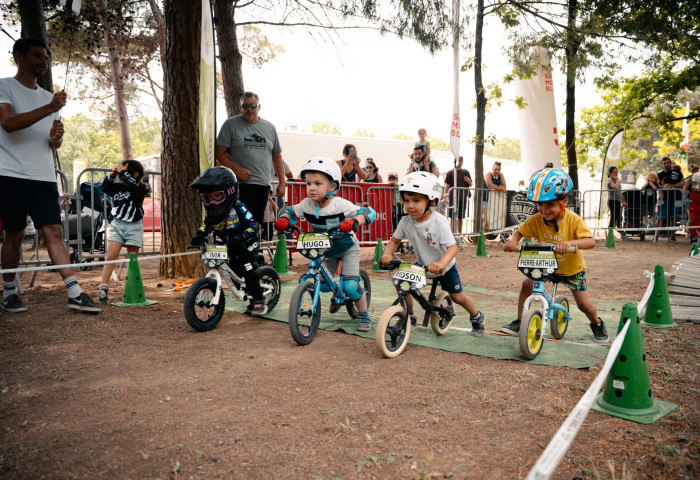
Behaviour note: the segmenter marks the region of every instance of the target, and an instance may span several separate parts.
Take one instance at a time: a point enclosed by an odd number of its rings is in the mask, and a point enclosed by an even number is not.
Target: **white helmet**
[[[326,174],[330,178],[332,182],[337,182],[338,186],[337,187],[339,190],[341,183],[341,170],[337,163],[329,158],[317,156],[309,159],[303,166],[300,173],[300,177],[305,180],[305,174],[308,172],[318,172]]]
[[[399,193],[405,192],[419,193],[427,196],[431,201],[441,197],[444,187],[443,182],[437,177],[431,173],[420,171],[422,172],[414,172],[410,173],[400,180],[399,185]]]

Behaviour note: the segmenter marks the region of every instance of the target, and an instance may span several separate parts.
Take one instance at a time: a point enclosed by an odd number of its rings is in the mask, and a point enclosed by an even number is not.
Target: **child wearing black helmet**
[[[238,201],[238,186],[237,179],[233,171],[226,167],[219,166],[208,169],[194,180],[189,186],[198,190],[206,213],[203,224],[196,232],[190,243],[194,246],[198,246],[206,242],[208,235],[213,232],[214,236],[225,242],[228,248],[229,265],[234,272],[245,279],[248,293],[253,297],[247,309],[252,315],[260,316],[268,312],[257,272],[258,265],[256,261],[259,245],[258,234],[259,228],[247,206]]]

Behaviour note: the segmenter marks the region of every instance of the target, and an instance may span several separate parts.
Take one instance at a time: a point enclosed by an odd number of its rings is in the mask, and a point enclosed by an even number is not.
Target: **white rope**
[[[575,438],[605,380],[620,350],[631,321],[627,319],[623,328],[611,346],[604,365],[596,378],[556,433],[527,476],[525,480],[545,480],[550,478]]]
[[[11,273],[19,273],[37,271],[57,270],[67,268],[76,268],[88,266],[94,266],[126,263],[130,262],[130,258],[115,260],[103,261],[75,264],[53,265],[19,268],[0,270],[0,274]],[[194,251],[192,252],[187,252],[153,256],[144,256],[135,258],[138,262],[143,261],[182,256],[202,253],[198,251]]]

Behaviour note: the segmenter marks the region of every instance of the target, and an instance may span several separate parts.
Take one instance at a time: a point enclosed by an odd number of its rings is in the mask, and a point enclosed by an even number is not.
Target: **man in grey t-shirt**
[[[263,223],[265,209],[270,192],[270,178],[273,168],[280,180],[276,193],[277,197],[285,197],[286,183],[280,145],[276,130],[272,123],[259,117],[260,104],[258,95],[252,92],[245,92],[241,98],[243,114],[226,119],[220,130],[216,142],[216,156],[217,164],[231,168],[239,180],[239,200],[247,206],[258,224]]]

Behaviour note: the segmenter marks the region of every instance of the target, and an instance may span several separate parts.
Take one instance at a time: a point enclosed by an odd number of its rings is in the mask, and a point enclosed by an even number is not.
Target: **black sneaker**
[[[485,330],[484,325],[486,316],[483,312],[479,310],[476,317],[472,318],[470,316],[470,321],[472,325],[472,329],[471,334],[473,336],[480,336],[484,334]]]
[[[499,331],[511,335],[518,336],[519,334],[520,327],[521,321],[519,320],[515,320],[509,324],[502,327],[501,327]]]
[[[94,304],[88,295],[84,291],[77,297],[68,299],[68,308],[79,311],[91,313],[101,313],[101,308]]]
[[[18,294],[12,294],[2,300],[2,308],[9,312],[18,313],[27,311],[28,307],[22,302]]]
[[[262,300],[257,300],[253,302],[252,307],[250,311],[251,315],[257,316],[261,316],[267,313],[268,312],[268,308],[264,301]]]
[[[333,300],[330,304],[329,307],[329,313],[333,314],[339,311],[339,310],[342,305],[343,304],[337,303],[337,302]]]
[[[599,323],[595,325],[590,323],[590,327],[593,333],[595,341],[599,343],[606,343],[609,339],[606,327],[602,319],[598,318]]]

